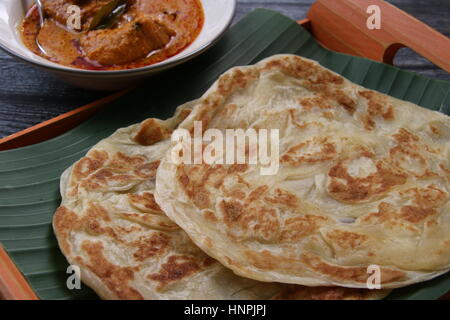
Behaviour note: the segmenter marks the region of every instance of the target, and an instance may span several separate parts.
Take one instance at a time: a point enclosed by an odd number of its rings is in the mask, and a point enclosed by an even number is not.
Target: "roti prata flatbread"
[[[200,250],[179,227],[164,214],[154,200],[155,174],[160,161],[170,146],[170,134],[190,112],[189,104],[179,108],[175,116],[168,120],[148,119],[138,124],[119,130],[93,147],[85,156],[63,173],[61,180],[62,202],[54,217],[53,226],[60,247],[70,264],[80,267],[82,281],[104,299],[267,299],[271,298],[294,299],[329,299],[380,299],[388,294],[387,290],[340,291],[333,288],[311,295],[309,288],[297,286],[293,289],[283,284],[259,282],[239,277]]]
[[[382,288],[395,288],[426,280],[447,272],[450,265],[450,117],[359,86],[313,61],[292,55],[277,55],[252,66],[234,68],[224,74],[193,106],[193,112],[179,127],[194,134],[196,123],[200,122],[203,134],[208,129],[217,129],[225,133],[227,129],[274,129],[279,131],[279,168],[275,175],[260,174],[265,163],[249,164],[197,164],[175,161],[171,152],[167,153],[157,172],[155,199],[165,213],[183,229],[200,248],[239,275],[257,280],[316,286],[340,286],[364,288],[373,267],[378,267]],[[175,142],[172,147],[177,151],[185,141]]]

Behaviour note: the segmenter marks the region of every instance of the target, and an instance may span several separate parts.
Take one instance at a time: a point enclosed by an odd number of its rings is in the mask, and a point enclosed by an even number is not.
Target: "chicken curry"
[[[165,60],[179,53],[191,44],[198,36],[203,26],[204,20],[204,13],[200,0],[42,0],[45,20],[42,27],[36,5],[31,8],[24,19],[21,28],[22,37],[25,45],[35,53],[51,61],[67,66],[93,70],[116,70],[136,68],[154,64]],[[79,17],[77,29],[68,24],[76,13],[78,8]]]

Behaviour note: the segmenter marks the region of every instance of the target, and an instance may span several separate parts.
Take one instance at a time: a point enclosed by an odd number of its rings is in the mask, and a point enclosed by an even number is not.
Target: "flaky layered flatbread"
[[[359,288],[365,288],[369,271],[378,267],[382,288],[394,288],[426,280],[446,272],[450,265],[450,121],[449,117],[359,86],[312,61],[291,55],[273,56],[253,66],[234,68],[223,75],[202,98],[193,104],[193,113],[179,126],[188,132],[195,133],[195,123],[199,121],[205,134],[208,129],[215,129],[225,133],[226,129],[279,130],[279,168],[274,175],[262,175],[263,163],[251,164],[192,164],[175,161],[169,152],[158,169],[155,196],[157,202],[168,216],[180,226],[200,248],[239,275],[257,280],[316,286],[334,285]],[[173,148],[178,148],[182,142],[174,142]]]
[[[61,249],[70,264],[80,267],[82,281],[104,299],[265,299],[271,298],[304,299],[310,297],[309,289],[296,286],[295,291],[286,285],[260,282],[240,277],[201,251],[180,228],[164,214],[154,200],[155,175],[160,161],[170,146],[170,134],[190,112],[190,104],[179,108],[174,118],[164,121],[150,119],[118,131],[93,147],[87,154],[64,173],[61,180],[62,203],[54,216],[53,227]],[[337,299],[353,298],[375,299],[387,295],[387,291],[379,290],[363,292],[348,290],[336,293],[335,289],[328,289],[318,295],[314,294],[311,298],[319,297]]]

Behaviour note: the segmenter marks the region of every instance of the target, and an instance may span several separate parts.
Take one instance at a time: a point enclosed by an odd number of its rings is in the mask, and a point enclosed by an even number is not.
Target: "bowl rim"
[[[161,71],[173,66],[176,66],[189,60],[194,58],[209,48],[222,38],[222,37],[229,28],[236,14],[237,6],[237,0],[226,0],[231,2],[231,14],[227,21],[215,37],[200,47],[189,54],[176,60],[166,61],[142,67],[120,70],[88,70],[68,67],[56,64],[56,63],[48,65],[34,60],[22,55],[0,43],[0,49],[12,56],[27,63],[31,64],[37,67],[46,69],[54,72],[94,76],[122,76],[146,73],[153,71]]]

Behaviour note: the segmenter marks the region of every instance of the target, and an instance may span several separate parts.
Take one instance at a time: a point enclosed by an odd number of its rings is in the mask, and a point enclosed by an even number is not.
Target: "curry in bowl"
[[[202,5],[200,0],[42,0],[45,21],[41,25],[38,8],[34,6],[29,10],[21,25],[21,33],[25,46],[36,54],[61,65],[91,70],[119,70],[137,68],[146,66],[161,62],[179,53],[189,46],[199,35],[204,23],[204,14]]]

